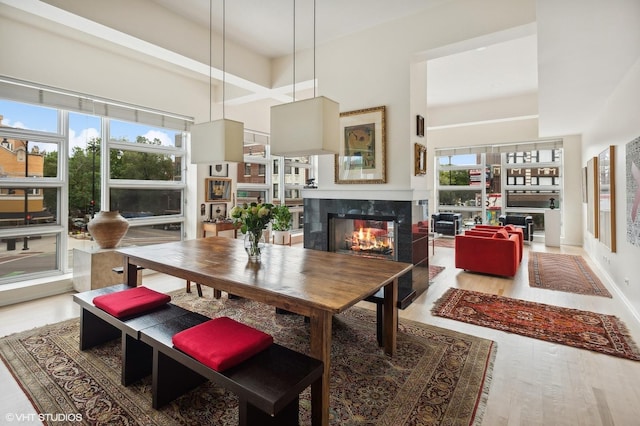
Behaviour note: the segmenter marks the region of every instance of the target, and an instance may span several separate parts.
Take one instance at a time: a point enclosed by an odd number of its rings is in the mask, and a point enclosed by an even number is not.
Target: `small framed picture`
[[[225,203],[212,203],[214,204],[210,204],[210,212],[209,217],[211,221],[222,220],[226,218],[227,216],[227,204]]]
[[[424,137],[424,127],[425,123],[424,122],[424,117],[420,115],[417,115],[416,120],[416,132],[417,136],[422,137]]]
[[[427,151],[425,146],[421,144],[415,143],[414,146],[414,153],[415,161],[414,174],[417,176],[425,175],[427,171],[426,160]]]
[[[222,163],[218,164],[210,165],[210,171],[209,175],[211,176],[222,177],[227,177],[228,175],[228,164],[224,163]]]

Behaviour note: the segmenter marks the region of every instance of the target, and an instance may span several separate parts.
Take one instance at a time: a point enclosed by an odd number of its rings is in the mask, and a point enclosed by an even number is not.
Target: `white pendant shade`
[[[279,105],[271,107],[271,138],[270,143],[272,155],[293,157],[310,155],[339,154],[340,130],[339,103],[322,96],[309,99]]]
[[[244,126],[242,122],[225,119],[212,121],[198,124],[194,124],[191,128],[191,163],[194,164],[200,163],[243,162],[244,132]]]

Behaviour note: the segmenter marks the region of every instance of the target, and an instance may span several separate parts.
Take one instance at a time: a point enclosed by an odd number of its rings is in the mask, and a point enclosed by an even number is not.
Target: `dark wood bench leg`
[[[381,348],[383,345],[383,330],[382,332],[383,324],[383,303],[376,303],[376,336],[378,344]]]
[[[81,309],[80,318],[80,350],[84,351],[84,350],[120,337],[122,333],[119,329],[104,321],[92,313],[85,309]]]
[[[153,350],[152,393],[152,408],[158,409],[206,381],[208,380],[199,374],[179,363],[156,349]]]
[[[266,426],[299,426],[299,397],[297,397],[285,407],[275,416],[271,416],[251,404],[243,397],[239,397],[239,426],[251,426],[255,425]]]
[[[122,362],[121,381],[122,385],[127,386],[151,374],[152,370],[152,362],[153,352],[151,347],[145,343],[125,333],[122,333]]]

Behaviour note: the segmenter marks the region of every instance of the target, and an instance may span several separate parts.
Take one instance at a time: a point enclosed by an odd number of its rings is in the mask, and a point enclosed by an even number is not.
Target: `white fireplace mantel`
[[[312,189],[303,189],[302,194],[303,198],[316,199],[345,199],[368,200],[410,201],[429,200],[431,191],[427,190],[397,190],[392,189],[384,190],[364,190],[360,189],[354,190],[334,190]]]

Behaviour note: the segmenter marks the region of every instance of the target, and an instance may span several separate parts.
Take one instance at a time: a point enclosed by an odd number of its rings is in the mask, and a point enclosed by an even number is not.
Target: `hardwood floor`
[[[581,248],[566,246],[551,249],[538,242],[526,247],[521,267],[514,279],[499,278],[463,272],[454,268],[453,249],[437,247],[430,259],[431,264],[445,267],[425,293],[399,314],[401,318],[406,318],[494,340],[498,347],[489,396],[482,424],[488,426],[514,425],[636,425],[640,416],[640,363],[463,323],[430,315],[433,304],[449,287],[455,287],[615,315],[624,321],[636,343],[640,344],[640,325],[625,306],[613,287],[586,256]],[[613,299],[529,288],[527,266],[529,250],[557,252],[583,255],[613,295]],[[0,308],[0,336],[78,316],[80,311],[72,301],[70,293]],[[0,381],[3,385],[5,398],[0,399],[0,413],[34,413],[33,409],[4,366],[0,364]],[[184,281],[158,274],[144,276],[144,284],[165,292],[185,287]],[[359,306],[374,309],[372,304],[363,301]],[[205,289],[205,297],[211,297],[210,289]]]

